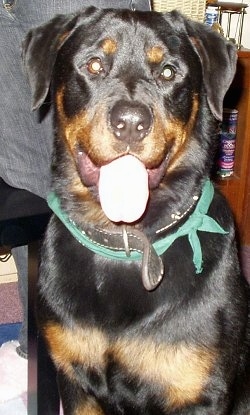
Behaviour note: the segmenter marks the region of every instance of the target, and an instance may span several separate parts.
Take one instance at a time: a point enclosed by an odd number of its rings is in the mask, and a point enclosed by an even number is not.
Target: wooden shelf
[[[242,49],[238,51],[237,73],[224,101],[224,107],[235,108],[238,110],[238,118],[236,144],[235,162],[234,175],[230,178],[218,180],[219,187],[228,200],[234,213],[237,227],[239,232],[240,243],[250,245],[250,50]]]

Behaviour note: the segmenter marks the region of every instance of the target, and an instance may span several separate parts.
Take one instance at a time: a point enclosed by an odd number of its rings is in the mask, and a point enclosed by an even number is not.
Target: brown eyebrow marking
[[[164,51],[162,47],[160,46],[154,46],[147,50],[147,57],[149,62],[152,63],[158,64],[158,63],[162,62],[164,55]]]
[[[101,45],[102,48],[105,54],[106,53],[107,55],[114,54],[117,50],[117,42],[114,40],[110,38],[107,38],[106,40],[105,38]]]

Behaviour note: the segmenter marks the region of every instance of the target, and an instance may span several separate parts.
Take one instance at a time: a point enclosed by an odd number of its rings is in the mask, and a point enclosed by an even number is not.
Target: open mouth
[[[77,163],[81,178],[85,186],[89,187],[98,185],[101,167],[96,166],[87,155],[83,151],[79,151],[77,155]],[[167,156],[161,163],[158,167],[151,169],[145,167],[147,171],[148,175],[148,180],[149,188],[152,189],[156,188],[160,183],[165,173],[165,170],[167,166],[168,160]]]
[[[158,187],[164,175],[168,160],[166,157],[157,168],[149,169],[136,157],[129,154],[119,157],[100,167],[96,166],[84,152],[80,151],[77,155],[77,159],[78,167],[82,181],[88,187],[97,186],[99,197],[102,209],[106,215],[111,221],[116,222],[132,223],[140,219],[146,210],[149,196],[149,190]]]

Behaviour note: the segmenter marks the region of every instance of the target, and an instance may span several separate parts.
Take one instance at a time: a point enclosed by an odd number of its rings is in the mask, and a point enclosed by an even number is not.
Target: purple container
[[[234,134],[230,134],[222,133],[220,135],[220,149],[218,161],[218,174],[222,177],[228,177],[232,175],[233,175],[234,170],[235,152],[235,142],[236,142],[235,138],[236,138]]]
[[[234,169],[235,154],[236,140],[237,122],[238,112],[236,109],[227,109],[227,108],[223,110],[223,120],[221,126],[221,130],[219,134],[220,143],[218,163],[218,174],[222,177],[229,177],[233,175]]]
[[[238,110],[234,109],[229,109],[225,108],[223,111],[223,119],[221,127],[221,131],[224,133],[234,134],[236,135],[237,128]]]

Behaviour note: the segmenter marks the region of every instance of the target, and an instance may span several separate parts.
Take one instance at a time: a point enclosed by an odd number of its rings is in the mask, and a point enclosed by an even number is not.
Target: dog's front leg
[[[79,383],[74,380],[69,379],[63,372],[59,371],[58,374],[58,382],[60,394],[62,402],[63,410],[64,415],[105,415],[95,399],[91,395],[87,394],[83,387]]]

